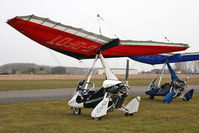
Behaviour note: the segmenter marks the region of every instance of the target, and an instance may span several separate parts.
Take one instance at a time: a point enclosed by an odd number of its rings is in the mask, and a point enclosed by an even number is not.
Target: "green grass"
[[[46,89],[63,88],[72,88],[76,87],[79,80],[0,80],[0,91],[13,90],[25,90]],[[148,85],[149,85],[152,79],[129,79],[129,85],[131,86]],[[91,82],[94,82],[96,86],[96,87],[100,87],[102,85],[103,79],[93,79],[95,80],[91,80]],[[193,84],[195,85],[199,84],[199,79],[197,78],[193,78],[188,81],[188,84],[193,85]],[[170,82],[170,79],[164,79],[163,78],[162,83],[166,82]]]
[[[0,80],[0,89],[1,91],[8,90],[28,90],[39,89],[43,89],[60,88],[71,88],[77,85],[78,81],[79,80]]]
[[[70,133],[111,133],[149,133],[189,133],[199,133],[199,94],[195,94],[192,100],[188,102],[184,102],[179,98],[175,99],[172,103],[168,104],[162,104],[162,96],[154,100],[149,100],[147,96],[142,96],[139,112],[133,115],[135,116],[125,117],[121,111],[115,110],[114,112],[110,112],[99,121],[93,120],[90,116],[92,109],[82,109],[82,114],[78,116],[74,116],[71,109],[68,107],[67,102],[62,100],[58,101],[45,101],[25,103],[18,103],[0,104],[0,132],[5,133],[15,132],[18,133]],[[129,97],[126,102],[133,98]]]

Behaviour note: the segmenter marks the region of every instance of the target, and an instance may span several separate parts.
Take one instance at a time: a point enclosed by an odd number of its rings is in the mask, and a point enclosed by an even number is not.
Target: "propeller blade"
[[[129,60],[127,58],[126,67],[126,72],[125,79],[126,83],[128,83],[129,71]]]

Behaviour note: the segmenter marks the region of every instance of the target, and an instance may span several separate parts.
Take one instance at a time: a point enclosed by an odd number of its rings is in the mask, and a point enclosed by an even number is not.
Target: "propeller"
[[[127,88],[126,93],[127,91],[127,96],[130,89],[130,87],[128,83],[129,73],[129,59],[127,59],[126,66],[126,70],[125,79],[125,83]],[[134,88],[133,91],[134,92]],[[136,93],[132,93],[134,94]]]
[[[127,86],[128,86],[128,82],[129,72],[129,59],[127,59],[126,66],[126,70],[125,81]]]

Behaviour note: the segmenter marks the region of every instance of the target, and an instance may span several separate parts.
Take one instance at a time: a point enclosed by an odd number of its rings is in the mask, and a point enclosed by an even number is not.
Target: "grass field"
[[[90,116],[92,109],[83,109],[82,114],[78,116],[74,116],[71,109],[67,105],[67,101],[59,100],[61,101],[46,101],[23,103],[18,103],[0,104],[0,132],[5,133],[46,133],[87,133],[93,132],[98,133],[139,133],[139,132],[146,133],[187,133],[199,133],[199,94],[195,94],[192,100],[188,102],[183,102],[180,98],[175,99],[172,103],[168,104],[162,104],[162,97],[161,97],[152,101],[147,98],[146,96],[142,96],[139,112],[133,116],[127,117],[121,112],[117,110],[110,112],[99,121],[93,120]],[[133,98],[132,96],[126,100],[126,102]]]
[[[79,80],[78,79],[74,79],[70,80],[68,79],[64,80],[60,79],[58,80],[0,80],[0,91],[13,90],[25,90],[46,89],[63,88],[72,88],[76,87]],[[140,78],[133,78],[129,79],[129,85],[131,86],[148,85],[149,85],[152,79],[153,78],[138,79]],[[102,85],[103,79],[92,79],[91,82],[94,82],[96,86],[96,87],[100,87]],[[192,85],[196,85],[199,84],[199,78],[193,78],[188,81],[188,84]],[[162,80],[162,83],[169,82],[170,82],[170,79],[168,78],[166,78]]]
[[[91,132],[100,133],[102,132],[107,133],[124,133],[133,132],[154,133],[158,132],[165,133],[169,132],[172,133],[185,133],[189,132],[194,133],[199,133],[199,95],[197,92],[191,101],[187,102],[187,103],[178,98],[169,104],[162,104],[162,97],[159,97],[153,101],[149,100],[147,96],[142,96],[139,112],[132,117],[125,117],[123,113],[117,110],[113,112],[109,112],[107,116],[103,117],[101,121],[97,121],[93,120],[90,116],[92,109],[83,109],[82,114],[78,116],[74,116],[71,109],[68,107],[67,102],[62,100],[56,101],[45,101],[21,103],[8,103],[6,104],[0,103],[0,133],[10,133],[8,132],[17,133],[61,133],[65,132],[74,133],[87,133]],[[12,76],[10,77],[0,77],[0,90],[16,90],[37,89],[60,88],[72,88],[76,86],[78,81],[81,76],[66,78],[63,76],[59,77],[50,77],[48,78],[40,76],[35,78],[26,76],[21,78]],[[151,81],[154,76],[140,76],[132,77],[128,80],[130,85],[148,85]],[[91,82],[95,82],[96,86],[101,86],[103,79],[100,77],[94,77]],[[188,84],[199,84],[199,76],[190,78]],[[162,82],[168,82],[171,80],[167,76]],[[130,97],[125,101],[126,103],[134,97]]]

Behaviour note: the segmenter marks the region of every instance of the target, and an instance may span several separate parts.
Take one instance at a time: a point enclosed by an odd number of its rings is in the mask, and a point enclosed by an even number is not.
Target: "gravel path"
[[[69,99],[71,98],[73,94],[75,89],[73,88],[59,88],[57,89],[50,89],[32,90],[25,90],[7,91],[0,91],[0,103],[21,102],[40,101],[43,100],[60,100]],[[134,86],[130,88],[129,95],[131,96],[142,95],[146,94],[144,93],[147,86]],[[188,88],[193,89],[191,88],[195,89],[195,92],[199,93],[199,85],[189,85]]]

